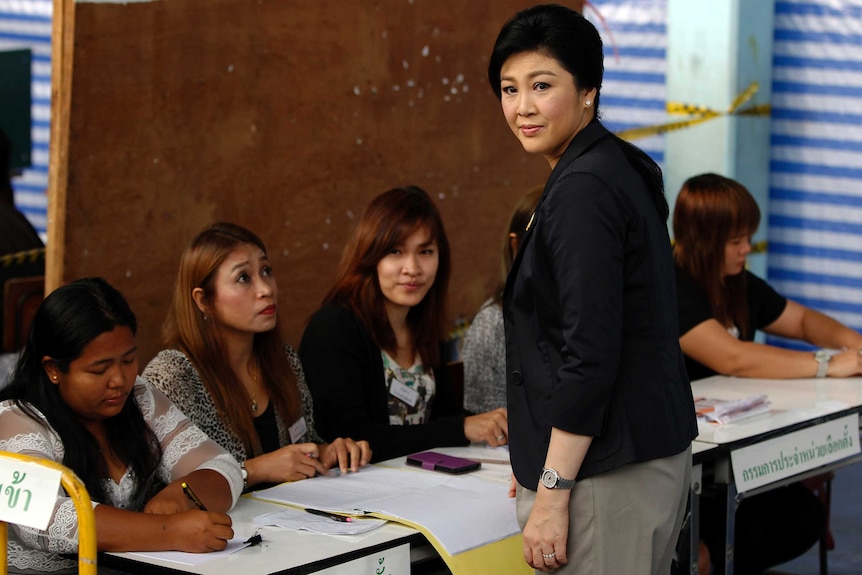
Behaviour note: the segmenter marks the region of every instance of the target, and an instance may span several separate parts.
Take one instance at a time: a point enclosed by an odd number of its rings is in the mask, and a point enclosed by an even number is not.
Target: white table
[[[201,575],[263,575],[312,573],[332,568],[362,557],[380,553],[406,544],[410,544],[410,563],[414,565],[431,560],[440,561],[439,554],[420,531],[394,522],[390,522],[382,527],[366,534],[346,536],[320,535],[268,526],[261,531],[265,545],[247,548],[225,557],[220,557],[196,566],[185,565],[152,558],[143,558],[127,553],[100,554],[100,564],[133,573],[193,573]],[[482,469],[470,474],[493,481],[507,481],[511,473],[507,451],[478,447],[442,448],[436,450],[458,456],[483,460]],[[285,508],[281,505],[243,496],[231,514],[235,531],[250,534],[254,529],[251,519],[268,512]],[[389,468],[406,468],[405,456],[378,464]]]
[[[862,412],[862,378],[833,379],[765,380],[719,376],[691,382],[694,396],[722,399],[737,399],[762,393],[767,395],[771,403],[770,413],[725,425],[701,424],[697,441],[714,445],[713,479],[718,497],[725,501],[725,556],[713,557],[716,573],[733,574],[733,550],[735,515],[736,505],[746,497],[835,469],[862,460],[862,456],[858,454],[802,471],[776,481],[772,481],[753,489],[737,489],[732,461],[742,450],[802,431],[812,430],[844,417]],[[858,442],[858,430],[853,431]]]
[[[263,545],[244,549],[225,557],[221,557],[196,566],[191,566],[155,559],[144,560],[126,553],[100,554],[99,564],[133,573],[157,574],[162,573],[193,573],[203,575],[285,575],[312,573],[408,543],[411,549],[411,562],[418,562],[437,555],[420,531],[391,522],[366,534],[351,536],[332,536],[301,532],[273,527],[262,528]],[[233,520],[235,530],[253,531],[252,518],[284,507],[243,496],[230,514]]]

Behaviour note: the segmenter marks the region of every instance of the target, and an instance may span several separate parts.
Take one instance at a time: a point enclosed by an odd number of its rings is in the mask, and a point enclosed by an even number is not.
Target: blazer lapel
[[[510,285],[520,264],[522,258],[525,251],[525,247],[530,241],[539,219],[542,205],[547,195],[561,174],[565,172],[569,165],[601,139],[611,134],[598,120],[594,120],[577,135],[561,157],[548,179],[525,232],[522,236],[511,268],[506,280],[504,295],[510,291]]]

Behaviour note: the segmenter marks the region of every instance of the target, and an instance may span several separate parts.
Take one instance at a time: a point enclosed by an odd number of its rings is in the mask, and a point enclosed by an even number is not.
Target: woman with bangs
[[[764,281],[745,269],[746,255],[751,252],[751,239],[760,224],[760,210],[748,190],[736,180],[709,173],[692,177],[684,183],[678,196],[673,217],[680,341],[690,378],[694,380],[718,374],[767,379],[845,377],[862,374],[862,338],[860,334],[823,314],[781,296]],[[800,482],[743,499],[737,510],[735,525],[734,569],[737,574],[760,573],[770,567],[784,563],[804,553],[820,539],[825,525],[825,512],[819,500]],[[700,533],[709,553],[701,547],[701,573],[709,573],[708,557],[723,553],[719,543],[719,502],[713,498],[701,498]],[[833,354],[822,349],[814,352],[791,350],[753,342],[756,330],[839,351]]]
[[[737,181],[715,174],[703,174],[688,179],[683,185],[677,199],[673,220],[675,240],[674,255],[677,267],[677,289],[680,330],[680,345],[685,355],[689,377],[694,380],[717,374],[771,379],[825,377],[848,377],[862,373],[862,335],[825,315],[781,296],[764,281],[745,269],[746,257],[751,251],[751,238],[760,223],[760,210],[748,190]],[[832,354],[822,349],[812,352],[791,350],[753,342],[757,330],[786,338],[801,340],[818,347],[840,351]]]
[[[374,460],[383,460],[436,447],[464,445],[471,441],[497,446],[507,443],[508,428],[505,408],[476,415],[466,415],[449,380],[441,347],[446,331],[446,304],[450,267],[450,250],[440,214],[426,192],[414,186],[391,189],[372,200],[344,250],[334,284],[325,297],[321,308],[311,318],[302,339],[299,351],[314,401],[316,419],[322,435],[326,438],[347,434],[370,442],[374,447]]]
[[[338,437],[327,443],[319,436],[314,424],[312,401],[297,354],[281,337],[277,311],[278,290],[272,267],[262,240],[250,231],[232,223],[216,223],[199,232],[182,255],[170,310],[162,330],[166,347],[147,366],[143,374],[214,440],[241,462],[245,490],[256,485],[296,481],[324,473],[335,465],[343,472],[356,471],[368,462],[372,454],[367,442]]]

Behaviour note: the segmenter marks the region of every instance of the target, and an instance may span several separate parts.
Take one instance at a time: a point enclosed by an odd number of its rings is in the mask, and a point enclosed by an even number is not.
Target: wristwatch
[[[572,489],[576,483],[576,479],[565,479],[561,478],[556,470],[552,468],[543,468],[541,476],[541,482],[547,489]]]
[[[823,350],[818,350],[814,352],[814,357],[818,364],[816,375],[815,378],[825,378],[827,375],[829,364],[832,357],[827,351]]]
[[[248,473],[246,468],[245,461],[241,461],[240,464],[243,486],[243,493],[248,489]]]

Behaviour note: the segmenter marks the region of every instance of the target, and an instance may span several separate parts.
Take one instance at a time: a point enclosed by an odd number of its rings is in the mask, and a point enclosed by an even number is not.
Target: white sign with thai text
[[[50,521],[56,502],[62,473],[59,470],[24,461],[0,457],[0,520],[13,524],[22,525],[44,530]]]
[[[409,575],[411,571],[410,558],[410,547],[408,543],[359,558],[340,565],[315,572],[315,575]]]
[[[774,438],[757,444],[734,450],[731,454],[731,459],[737,491],[741,493],[860,453],[859,438],[859,414],[857,413]]]

